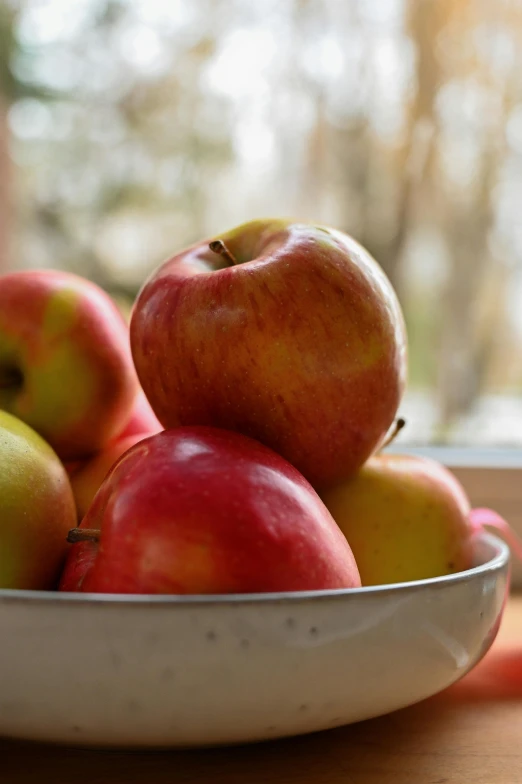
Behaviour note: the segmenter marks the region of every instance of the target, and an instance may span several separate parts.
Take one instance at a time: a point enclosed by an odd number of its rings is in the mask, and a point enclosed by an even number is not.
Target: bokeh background
[[[409,421],[403,441],[521,447],[522,441],[522,0],[101,0],[0,0],[0,270],[48,266],[72,270],[99,282],[127,311],[145,276],[165,258],[190,243],[255,217],[280,215],[332,224],[353,234],[382,264],[399,294],[410,334],[410,379],[402,411]]]

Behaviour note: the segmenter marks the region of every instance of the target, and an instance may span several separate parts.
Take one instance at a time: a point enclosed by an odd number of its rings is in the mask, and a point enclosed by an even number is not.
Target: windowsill
[[[452,467],[454,466],[470,468],[482,468],[501,469],[505,468],[518,469],[522,468],[522,449],[516,448],[491,448],[447,446],[396,446],[397,451],[404,453],[423,455],[430,457]],[[389,451],[394,451],[395,446],[390,446]]]

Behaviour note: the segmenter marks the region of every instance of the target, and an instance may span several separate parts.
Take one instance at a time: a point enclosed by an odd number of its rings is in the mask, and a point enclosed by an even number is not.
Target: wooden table
[[[510,600],[498,639],[482,663],[463,680],[443,693],[420,704],[385,717],[315,735],[246,747],[202,751],[152,752],[129,752],[88,751],[0,740],[0,784],[188,784],[517,784],[522,781],[522,597]]]

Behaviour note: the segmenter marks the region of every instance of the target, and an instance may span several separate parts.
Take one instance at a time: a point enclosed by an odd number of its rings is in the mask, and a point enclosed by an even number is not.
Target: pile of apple
[[[471,542],[478,525],[463,489],[447,469],[434,461],[381,452],[395,421],[406,381],[406,329],[396,295],[380,267],[356,241],[334,229],[282,221],[255,221],[188,248],[162,265],[144,284],[134,304],[129,326],[108,294],[82,277],[51,270],[27,271],[0,276],[0,588],[155,594],[242,593],[344,588],[417,579],[464,570],[472,564]]]

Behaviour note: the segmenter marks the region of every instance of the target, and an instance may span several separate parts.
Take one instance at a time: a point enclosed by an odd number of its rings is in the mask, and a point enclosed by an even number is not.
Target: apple
[[[84,516],[102,482],[110,469],[120,456],[137,442],[163,429],[153,412],[143,392],[140,387],[129,418],[120,434],[109,442],[104,448],[92,455],[80,459],[65,461],[64,464],[71,482],[79,521]]]
[[[122,431],[129,418],[139,387],[130,352],[128,328],[120,312],[109,296],[100,287],[79,276],[55,270],[36,270],[10,273],[0,277],[0,408],[10,412],[30,425],[48,441],[62,459],[68,460],[87,455],[99,450]]]
[[[140,387],[130,417],[122,431],[117,437],[118,441],[129,436],[146,434],[149,435],[159,432],[163,429],[161,424],[154,413],[142,389]]]
[[[163,594],[223,594],[346,588],[360,586],[358,571],[349,545],[311,485],[292,465],[264,445],[240,434],[209,427],[183,427],[158,433],[137,443],[121,457],[102,484],[80,527],[71,532],[69,540],[73,542],[60,584],[61,591]]]
[[[257,220],[184,250],[160,266],[144,284],[133,307],[130,323],[131,347],[139,379],[152,408],[165,428],[201,424],[229,429],[257,439],[289,460],[318,489],[353,474],[377,448],[394,419],[404,388],[406,373],[406,334],[402,314],[394,290],[378,264],[354,239],[335,229],[281,220]]]
[[[103,481],[114,464],[130,447],[151,435],[153,432],[132,433],[115,440],[102,450],[90,458],[78,463],[66,465],[76,505],[78,519],[82,520]]]
[[[472,524],[470,502],[462,486],[451,472],[437,461],[430,458],[399,454],[381,453],[370,458],[357,474],[345,481],[320,493],[322,499],[348,540],[358,565],[363,586],[415,580],[445,575],[470,568],[472,561],[472,539],[477,527]]]
[[[143,392],[140,387],[129,419],[121,433],[102,449],[94,454],[80,459],[63,461],[71,482],[79,520],[82,519],[103,480],[111,467],[124,452],[140,440],[163,429],[153,412]]]
[[[51,447],[30,427],[5,411],[0,411],[0,588],[45,590],[57,587],[68,547],[66,539],[69,530],[76,520],[76,512],[71,488],[64,467]]]

